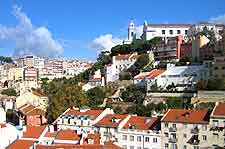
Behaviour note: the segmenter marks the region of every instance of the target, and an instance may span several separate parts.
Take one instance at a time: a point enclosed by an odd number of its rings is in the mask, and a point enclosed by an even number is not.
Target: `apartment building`
[[[162,140],[162,144],[161,148],[166,149],[198,149],[206,147],[206,148],[210,146],[211,141],[209,137],[209,114],[208,110],[191,110],[175,109],[171,109],[167,111],[167,112],[163,117],[161,121]]]
[[[93,127],[93,125],[103,118],[105,116],[108,114],[112,114],[113,112],[111,109],[107,108],[104,110],[96,110],[84,109],[80,109],[76,108],[78,109],[67,109],[59,118],[55,120],[54,124],[58,130],[63,129],[63,130],[66,129],[76,130],[77,132],[81,132],[85,133],[89,132],[93,132],[95,131]]]
[[[37,82],[38,78],[38,70],[36,68],[28,67],[24,69],[24,81],[33,81]]]
[[[176,37],[181,35],[182,36],[187,36],[189,30],[191,26],[191,24],[151,24],[146,21],[144,22],[143,33],[142,38],[145,40],[150,40],[154,38],[155,37]]]
[[[222,147],[220,148],[225,148],[225,103],[216,103],[216,104],[210,116],[209,130],[210,132],[208,133],[209,139],[211,143],[211,147],[216,148]]]
[[[144,148],[160,149],[161,147],[161,141],[160,118],[155,117],[155,118],[144,117],[138,116],[131,116],[127,122],[126,122],[122,128],[118,129],[118,140],[117,138],[118,143],[122,145],[124,149],[146,149]]]
[[[115,56],[113,56],[112,63],[112,64],[107,65],[106,68],[106,82],[109,83],[107,82],[112,82],[119,79],[119,76],[120,72],[121,72],[129,68],[135,63],[139,56],[137,53],[134,53],[130,54],[119,54]]]
[[[214,58],[213,63],[214,61],[213,65],[214,69],[213,67],[213,77],[215,78],[224,79],[225,77],[225,53],[221,54],[223,55],[215,55]]]

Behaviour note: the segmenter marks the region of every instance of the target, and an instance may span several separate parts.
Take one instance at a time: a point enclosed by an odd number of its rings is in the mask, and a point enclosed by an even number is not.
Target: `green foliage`
[[[8,57],[0,56],[0,62],[1,64],[8,63],[13,63],[13,61],[11,57]]]
[[[187,57],[183,57],[183,58],[179,60],[180,61],[176,63],[176,66],[184,66],[192,64],[191,63],[191,58]]]
[[[57,80],[50,82],[48,88],[45,92],[46,92],[49,98],[49,102],[47,112],[48,121],[51,122],[54,120],[67,109],[74,106],[77,107],[81,107],[87,104],[88,100],[86,95],[82,92],[81,87],[71,84],[66,84],[62,81],[64,80]]]
[[[96,107],[98,105],[102,104],[105,97],[105,93],[103,89],[100,87],[97,87],[93,88],[89,90],[86,92],[89,102],[89,106],[92,107]]]
[[[182,109],[183,107],[183,100],[181,98],[175,97],[168,97],[170,98],[166,100],[167,108],[170,109]]]
[[[13,88],[9,88],[4,90],[0,93],[2,94],[10,96],[17,96],[17,94],[16,90],[13,89]]]
[[[225,79],[222,79],[216,78],[214,79],[209,79],[206,87],[205,90],[225,90]]]
[[[145,96],[145,93],[143,89],[141,89],[134,85],[132,85],[128,87],[127,88],[126,90],[122,92],[121,97],[125,102],[133,102],[137,104],[142,104],[144,100]]]
[[[148,54],[141,54],[140,56],[134,64],[134,65],[129,68],[128,71],[131,72],[132,76],[134,76],[140,73],[140,69],[141,71],[149,62],[149,58]]]
[[[18,125],[19,119],[17,115],[15,114],[17,114],[16,111],[12,110],[13,109],[8,109],[6,113],[6,122],[9,122],[15,125],[15,126]]]
[[[119,79],[122,80],[131,80],[132,78],[131,74],[128,72],[121,72],[119,75]]]
[[[196,105],[195,109],[198,110],[203,109],[207,109],[211,111],[211,109],[212,111],[215,105],[215,103],[214,102],[210,102],[208,103],[201,103]]]

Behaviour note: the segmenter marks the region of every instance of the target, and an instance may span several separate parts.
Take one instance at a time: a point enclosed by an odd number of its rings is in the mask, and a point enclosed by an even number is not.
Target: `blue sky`
[[[154,23],[193,23],[201,21],[218,20],[221,22],[225,22],[225,0],[169,0],[117,0],[68,0],[64,1],[50,0],[0,0],[0,55],[10,56],[13,54],[23,53],[23,47],[27,48],[28,52],[30,47],[33,47],[32,52],[34,53],[40,49],[39,55],[43,54],[55,56],[57,52],[66,57],[71,57],[83,60],[95,60],[97,55],[97,50],[107,48],[126,38],[127,32],[125,31],[130,19],[133,19],[137,25],[142,25],[144,20]],[[14,37],[18,25],[24,17],[24,14],[29,19],[32,26],[30,32],[22,30],[28,26],[26,25],[23,29],[19,28],[22,33]],[[27,46],[22,39],[30,39],[30,36],[34,38]],[[16,29],[10,35],[5,33],[11,29]],[[23,38],[17,36],[23,36],[24,31],[27,36]],[[15,16],[15,5],[18,10]],[[2,36],[1,38],[1,32],[5,31]],[[35,42],[37,37],[42,36]],[[52,45],[46,45],[50,42]],[[46,52],[50,48],[50,51]]]

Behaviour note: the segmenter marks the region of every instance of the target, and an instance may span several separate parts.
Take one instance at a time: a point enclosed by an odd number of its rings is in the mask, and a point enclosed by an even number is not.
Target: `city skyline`
[[[196,23],[200,21],[206,21],[218,23],[225,23],[225,8],[224,10],[225,1],[220,0],[216,3],[210,0],[204,1],[204,6],[202,1],[189,1],[187,5],[186,3],[179,4],[177,0],[166,2],[161,1],[157,2],[150,1],[136,2],[132,3],[127,1],[116,3],[111,1],[107,3],[103,1],[97,3],[93,2],[74,2],[70,1],[66,3],[56,2],[52,5],[52,1],[45,2],[41,1],[31,3],[27,0],[17,1],[10,1],[2,0],[0,3],[0,10],[1,8],[0,18],[4,18],[0,22],[0,54],[3,55],[8,56],[23,54],[24,51],[23,46],[29,52],[33,52],[33,54],[53,56],[63,56],[67,58],[76,58],[82,60],[95,60],[97,57],[98,50],[105,49],[109,49],[116,44],[127,38],[127,26],[130,20],[134,19],[140,34],[142,27],[142,23],[146,20],[151,23]],[[191,8],[191,11],[182,11],[187,8]],[[40,52],[39,48],[43,49]],[[25,39],[31,39],[28,41]]]

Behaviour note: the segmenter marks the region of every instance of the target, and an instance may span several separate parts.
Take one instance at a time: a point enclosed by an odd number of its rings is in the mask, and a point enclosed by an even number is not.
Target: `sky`
[[[127,38],[127,26],[130,20],[134,20],[140,35],[142,30],[142,25],[145,20],[151,23],[196,23],[202,21],[206,21],[220,23],[225,23],[225,0],[140,0],[69,0],[0,0],[0,55],[9,56],[20,56],[26,54],[34,54],[40,56],[72,58],[89,61],[89,60],[94,61],[101,50],[108,50],[113,46],[120,43]]]

